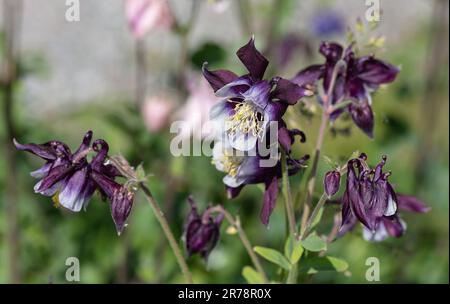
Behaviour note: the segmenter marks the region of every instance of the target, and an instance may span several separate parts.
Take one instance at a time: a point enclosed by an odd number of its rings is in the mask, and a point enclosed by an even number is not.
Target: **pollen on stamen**
[[[234,135],[239,132],[246,134],[251,134],[256,137],[262,137],[263,132],[262,123],[262,115],[257,111],[253,105],[247,102],[236,103],[234,110],[234,114],[227,118],[227,122],[232,125],[228,131],[230,135]]]

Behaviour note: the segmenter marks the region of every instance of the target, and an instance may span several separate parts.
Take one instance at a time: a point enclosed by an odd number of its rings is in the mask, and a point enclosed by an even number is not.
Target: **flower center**
[[[215,165],[218,161],[222,166],[224,172],[233,177],[237,175],[239,168],[242,162],[242,158],[235,155],[233,155],[232,151],[224,151],[224,154],[219,158],[221,159],[214,159],[210,162]]]
[[[227,122],[231,124],[229,131],[228,129],[229,134],[234,135],[238,132],[246,134],[251,133],[253,136],[262,137],[263,131],[262,125],[263,121],[263,117],[250,102],[242,102],[240,103],[236,103],[234,110],[234,114],[227,118]]]

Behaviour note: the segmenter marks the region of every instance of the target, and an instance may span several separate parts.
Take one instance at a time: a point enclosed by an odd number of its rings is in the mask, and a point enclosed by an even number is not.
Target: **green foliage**
[[[301,241],[301,246],[302,244],[303,248],[309,251],[316,252],[323,251],[327,249],[327,243],[323,240],[314,232],[313,232],[305,239]]]
[[[329,256],[323,257],[319,257],[315,256],[311,257],[305,259],[301,261],[300,267],[300,271],[309,274],[314,274],[320,272],[328,271],[343,272],[348,269],[348,263],[341,259]]]
[[[277,265],[286,270],[290,269],[291,265],[284,255],[278,251],[274,249],[257,246],[254,246],[254,251],[267,260]]]
[[[245,266],[242,271],[242,274],[245,279],[246,279],[247,283],[252,284],[260,284],[264,283],[264,281],[260,274],[253,268],[249,266]]]

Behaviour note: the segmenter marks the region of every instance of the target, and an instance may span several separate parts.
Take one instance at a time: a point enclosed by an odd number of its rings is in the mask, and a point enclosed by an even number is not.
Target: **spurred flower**
[[[312,91],[304,87],[297,85],[290,81],[276,76],[270,80],[264,80],[263,77],[269,62],[255,47],[253,37],[247,44],[239,49],[236,54],[247,69],[249,73],[242,76],[238,76],[229,70],[219,70],[211,71],[207,69],[205,64],[203,68],[203,74],[215,92],[216,96],[224,99],[212,108],[210,114],[210,118],[218,127],[218,137],[225,135],[233,148],[243,151],[248,151],[254,148],[258,140],[264,137],[270,122],[277,121],[282,126],[282,117],[286,111],[288,106],[294,104],[302,97],[311,95]]]
[[[373,232],[365,227],[363,229],[363,236],[365,240],[376,242],[383,241],[389,236],[398,238],[405,234],[407,227],[406,223],[400,216],[399,211],[395,215],[389,216],[383,216]],[[402,212],[417,213],[426,213],[431,209],[414,196],[398,194],[397,197],[397,202],[398,210]],[[354,229],[357,222],[356,217],[352,216],[340,230],[338,236],[342,236],[349,231]]]
[[[218,214],[215,218],[208,212],[207,208],[203,214],[198,213],[197,205],[193,198],[189,197],[188,199],[191,209],[186,221],[184,234],[186,249],[189,256],[199,253],[205,261],[218,242],[220,234],[220,226],[224,218],[223,214]]]
[[[56,205],[74,212],[79,212],[82,208],[86,209],[90,199],[96,190],[111,202],[111,213],[119,235],[124,227],[132,206],[134,195],[127,187],[116,182],[115,178],[121,175],[118,169],[111,164],[106,163],[109,147],[105,140],[97,139],[91,145],[92,137],[92,131],[88,131],[84,137],[82,143],[75,153],[71,153],[70,148],[64,143],[57,141],[52,141],[42,144],[20,144],[14,139],[14,144],[18,150],[27,151],[46,160],[46,164],[38,170],[31,172],[32,176],[41,179],[34,187],[35,192],[47,196],[51,196]],[[91,152],[96,153],[89,163],[86,156]]]
[[[300,85],[313,84],[321,78],[324,92],[327,92],[331,82],[333,72],[337,63],[341,62],[345,63],[344,68],[339,69],[332,94],[328,97],[331,101],[331,105],[335,105],[348,100],[353,101],[348,105],[331,113],[331,119],[335,119],[345,110],[349,112],[356,125],[370,137],[373,137],[374,119],[371,104],[371,97],[370,93],[376,90],[382,84],[393,82],[401,69],[384,61],[377,59],[372,55],[368,56],[356,57],[353,49],[353,45],[348,46],[345,52],[341,44],[330,42],[323,42],[318,50],[325,58],[325,63],[321,65],[312,65],[302,70],[296,75],[292,81]]]
[[[375,231],[380,222],[381,218],[395,215],[397,208],[397,196],[392,186],[388,181],[389,172],[383,174],[382,169],[386,162],[386,157],[383,156],[382,161],[377,165],[375,169],[371,169],[366,162],[366,155],[362,154],[359,158],[351,159],[347,164],[347,175],[346,188],[343,197],[342,218],[342,222],[344,226],[356,217],[359,221],[371,231]]]

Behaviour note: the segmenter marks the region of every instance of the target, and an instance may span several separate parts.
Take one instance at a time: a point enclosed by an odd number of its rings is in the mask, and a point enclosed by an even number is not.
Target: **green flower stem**
[[[221,206],[214,206],[216,207],[210,208],[208,212],[212,213],[216,212],[224,215],[229,224],[236,228],[238,234],[244,246],[256,269],[263,279],[264,283],[270,283],[260,261],[256,254],[254,253],[253,248],[246,234],[241,225],[240,221],[238,217],[234,218],[228,211]]]
[[[283,186],[282,188],[285,204],[286,214],[288,221],[290,235],[292,239],[296,239],[297,235],[297,231],[292,195],[290,187],[288,172],[287,167],[287,163],[286,154],[284,150],[281,153],[282,177],[282,182]],[[298,272],[298,264],[296,263],[291,266],[288,274],[287,283],[296,283],[297,276]]]
[[[154,198],[149,188],[145,184],[141,182],[139,185],[152,209],[170,245],[186,281],[186,283],[191,284],[193,283],[192,276],[183,255],[181,250],[172,232],[165,216],[163,212]]]
[[[324,192],[320,198],[314,209],[311,214],[311,215],[307,221],[305,226],[305,230],[302,233],[299,238],[301,240],[305,239],[308,235],[311,229],[312,224],[316,218],[319,213],[320,210],[324,205],[328,198],[327,194]]]

